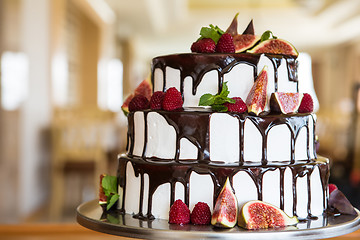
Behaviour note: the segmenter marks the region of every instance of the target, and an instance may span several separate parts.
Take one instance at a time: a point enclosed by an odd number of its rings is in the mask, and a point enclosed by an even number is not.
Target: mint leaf
[[[228,109],[226,106],[218,104],[214,105],[211,106],[213,110],[217,111],[218,112],[226,112]]]
[[[105,195],[109,197],[112,194],[117,194],[117,177],[115,176],[111,176],[107,175],[103,177],[102,182],[102,186],[104,190]]]
[[[119,198],[119,195],[118,194],[114,194],[113,196],[112,194],[110,198],[108,198],[107,209],[108,210],[114,205]]]
[[[199,106],[212,106],[210,105],[214,104],[214,96],[211,94],[205,94],[203,95],[202,95],[199,102]]]
[[[211,38],[216,44],[220,38],[223,33],[224,35],[224,31],[222,30],[217,26],[209,25],[211,27],[202,27],[200,31],[200,35],[201,35],[200,39],[207,38]]]
[[[233,103],[237,102],[233,99],[228,97],[228,95],[230,92],[228,89],[227,82],[224,82],[220,94],[213,95],[208,93],[201,96],[199,103],[199,106],[211,106],[214,111],[223,112],[225,112],[229,109],[223,105],[226,103]]]
[[[264,41],[265,41],[271,38],[271,35],[273,39],[277,39],[277,37],[273,35],[273,33],[269,30],[268,30],[264,32],[261,37],[261,42]]]

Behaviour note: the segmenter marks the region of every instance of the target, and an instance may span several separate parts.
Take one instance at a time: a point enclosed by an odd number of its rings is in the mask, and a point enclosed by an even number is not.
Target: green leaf
[[[211,94],[205,94],[203,95],[202,95],[199,102],[199,106],[212,106],[210,105],[214,104],[214,96]]]
[[[265,41],[271,38],[273,39],[277,39],[277,37],[273,35],[273,33],[269,30],[268,30],[264,32],[261,37],[261,42],[264,41]]]
[[[105,195],[109,197],[112,194],[117,194],[117,177],[115,176],[111,176],[107,175],[103,177],[102,182],[102,186],[104,190]]]
[[[229,109],[225,106],[220,104],[215,104],[217,105],[212,105],[212,109],[218,112],[225,112]]]
[[[221,30],[218,26],[208,25],[211,27],[202,27],[200,31],[200,35],[201,35],[200,39],[205,38],[210,38],[216,43],[217,43],[221,36],[224,32],[225,31]]]
[[[119,195],[117,194],[112,195],[109,199],[108,197],[107,210],[108,210],[114,205],[119,198]]]
[[[115,217],[110,214],[106,214],[108,215],[105,217],[107,217],[107,221],[114,224],[119,224],[120,222],[120,220],[119,219]]]

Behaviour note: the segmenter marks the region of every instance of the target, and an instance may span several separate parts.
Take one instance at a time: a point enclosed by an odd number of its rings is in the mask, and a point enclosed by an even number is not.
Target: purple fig
[[[226,31],[226,33],[228,33],[233,36],[238,35],[238,31],[237,30],[238,26],[238,22],[237,18],[239,14],[238,12],[233,19],[230,25]]]
[[[331,209],[335,209],[339,212],[343,214],[353,215],[357,215],[357,213],[354,208],[350,202],[346,197],[340,190],[336,189],[334,190],[333,190],[329,196],[328,204]]]

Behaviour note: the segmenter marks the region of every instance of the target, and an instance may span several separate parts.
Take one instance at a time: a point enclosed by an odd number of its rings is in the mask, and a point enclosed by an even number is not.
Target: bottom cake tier
[[[132,214],[137,218],[144,219],[151,219],[155,218],[168,219],[170,207],[175,200],[182,199],[192,210],[197,202],[206,202],[212,210],[217,197],[227,178],[229,178],[240,207],[249,200],[261,200],[282,208],[290,217],[295,215],[302,219],[322,215],[327,208],[328,192],[329,164],[328,159],[320,156],[316,159],[292,164],[278,163],[270,163],[265,166],[251,164],[247,165],[229,165],[210,163],[200,163],[196,161],[165,161],[137,158],[131,158],[122,154],[119,158],[118,176],[119,184],[119,194],[118,209],[125,213]]]

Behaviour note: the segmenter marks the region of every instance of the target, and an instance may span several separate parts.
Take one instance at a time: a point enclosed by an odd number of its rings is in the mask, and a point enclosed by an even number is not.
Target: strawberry
[[[169,214],[169,223],[173,223],[182,225],[184,224],[188,224],[190,221],[190,211],[186,204],[181,200],[179,199],[177,200],[176,200],[172,206],[171,206]]]
[[[204,38],[198,40],[192,44],[191,49],[192,52],[203,53],[211,53],[215,52],[216,45],[214,41],[210,38]]]
[[[216,46],[216,47],[215,51],[221,53],[233,53],[235,52],[235,48],[233,40],[233,37],[228,33],[224,33],[220,38]]]
[[[171,87],[173,88],[169,88],[166,92],[162,103],[162,109],[169,111],[177,110],[178,109],[182,108],[183,102],[181,94],[175,87]]]
[[[137,95],[130,101],[129,106],[129,111],[131,112],[147,109],[150,107],[148,99],[145,96],[141,95]]]
[[[329,190],[329,194],[331,194],[334,190],[338,189],[336,185],[334,184],[329,184],[328,186]]]
[[[194,224],[202,225],[206,225],[210,224],[211,218],[211,212],[209,207],[207,203],[202,202],[198,202],[195,206],[191,214],[191,222]]]
[[[298,110],[299,113],[311,113],[313,110],[313,101],[311,95],[307,93],[304,93],[301,103]]]
[[[162,108],[162,104],[164,97],[165,93],[161,91],[157,91],[155,92],[154,92],[150,100],[150,108],[153,110],[160,110]]]
[[[223,105],[226,107],[227,107],[229,112],[232,112],[243,113],[247,111],[247,107],[244,101],[239,97],[234,97],[231,99],[235,100],[235,103],[229,103],[227,102]]]

